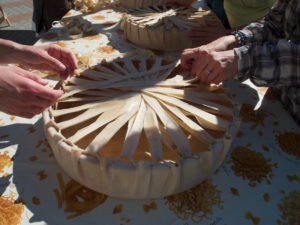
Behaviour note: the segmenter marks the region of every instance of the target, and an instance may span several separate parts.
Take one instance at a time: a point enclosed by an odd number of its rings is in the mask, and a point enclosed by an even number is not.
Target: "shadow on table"
[[[1,177],[0,178],[0,196],[4,195],[3,194],[6,190],[6,189],[10,184],[10,180],[12,176],[13,175],[7,175],[9,176]]]
[[[0,30],[0,38],[6,39],[9,40],[22,44],[29,45],[33,45],[37,40],[36,33],[32,30]]]
[[[58,179],[57,174],[61,174],[66,185],[71,179],[59,167],[45,138],[42,119],[40,119],[33,124],[17,123],[0,127],[0,148],[15,148],[16,152],[13,158],[13,174],[7,177],[0,179],[0,195],[9,187],[11,182],[15,185],[17,194],[16,202],[23,202],[28,210],[26,213],[28,219],[27,223],[35,223],[40,222],[51,225],[80,224],[87,224],[87,217],[90,224],[98,224],[99,220],[98,216],[103,210],[101,205],[84,215],[69,219],[67,217],[75,213],[65,212],[64,210],[66,206],[64,203],[60,208],[59,203],[54,191],[56,189],[61,192]],[[106,209],[106,214],[112,214],[111,208]]]
[[[32,124],[18,123],[0,127],[0,131],[1,137],[0,148],[16,148],[16,152],[12,159],[13,161],[13,174],[9,177],[1,178],[0,182],[4,185],[0,187],[0,194],[3,193],[10,183],[8,180],[12,177],[12,181],[15,185],[18,196],[17,202],[21,201],[25,204],[27,209],[31,212],[29,218],[29,222],[31,223],[43,221],[47,224],[58,224],[54,221],[60,221],[60,216],[63,217],[63,209],[58,209],[57,205],[58,205],[53,189],[58,187],[56,176],[57,172],[61,171],[49,147],[44,135],[42,119],[39,119],[36,123]],[[61,216],[59,213],[61,210]]]

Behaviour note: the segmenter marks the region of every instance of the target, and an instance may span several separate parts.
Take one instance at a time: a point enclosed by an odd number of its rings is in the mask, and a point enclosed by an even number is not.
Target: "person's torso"
[[[276,1],[277,0],[224,0],[224,8],[231,28],[235,28],[248,25],[252,22],[256,21],[265,16],[269,11],[273,5]]]
[[[300,40],[300,1],[298,0],[285,0],[285,1],[287,5],[284,16],[281,22],[283,26],[284,36],[284,38],[290,40],[299,42]]]

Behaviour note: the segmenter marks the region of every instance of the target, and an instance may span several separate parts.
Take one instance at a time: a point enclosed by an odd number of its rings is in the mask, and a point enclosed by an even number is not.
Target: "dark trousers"
[[[229,29],[231,28],[228,21],[226,13],[224,9],[224,0],[206,0],[207,5],[209,6],[212,11],[213,11],[223,24],[225,28]]]
[[[72,1],[70,0],[33,0],[34,11],[33,14],[33,21],[35,22],[36,28],[36,32],[39,32],[38,33],[43,30],[48,31],[52,26],[52,22],[58,20],[60,20],[72,7]]]

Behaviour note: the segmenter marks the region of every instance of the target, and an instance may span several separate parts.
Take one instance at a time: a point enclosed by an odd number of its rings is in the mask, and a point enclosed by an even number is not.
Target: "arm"
[[[40,113],[46,108],[53,104],[63,93],[61,90],[54,90],[46,86],[47,82],[36,75],[20,68],[13,66],[0,66],[0,111],[13,115],[29,118],[33,117],[35,115]]]
[[[300,7],[298,1],[292,1],[280,0],[263,23],[258,26],[251,25],[242,31],[243,32],[250,37],[249,44],[235,49],[235,53],[238,59],[238,76],[240,80],[250,78],[256,85],[273,86],[288,86],[294,84],[299,84],[299,69],[300,65],[299,56],[300,52],[299,41],[289,41],[285,36],[284,29],[289,33],[291,33],[290,29],[298,29],[297,21],[299,21],[299,11],[296,10]],[[283,23],[290,25],[283,28]]]
[[[48,70],[56,72],[60,74],[62,78],[66,78],[69,74],[73,75],[74,72],[77,67],[77,62],[76,58],[72,52],[57,45],[52,44],[48,45],[34,46],[22,45],[8,40],[0,39],[0,52],[2,53],[0,59],[0,63],[8,64],[10,63],[22,65],[23,67],[28,68],[44,70]]]
[[[231,50],[233,54],[233,48],[237,47],[238,46],[238,42],[237,38],[233,35],[229,35],[220,38],[214,41],[196,48],[186,49],[182,52],[181,57],[181,66],[185,69],[193,71],[192,74],[194,75],[197,73],[193,70],[197,70],[197,66],[195,65],[201,64],[205,64],[205,60],[202,60],[202,58],[207,58],[211,53],[216,52],[221,52]],[[194,69],[191,68],[193,67]]]
[[[295,43],[284,39],[280,39],[276,44],[266,42],[262,45],[254,43],[234,50],[238,60],[238,80],[244,80],[250,78],[255,85],[260,86],[281,86],[300,85],[300,72],[299,74],[300,62],[299,56],[300,54],[300,47],[299,43]]]
[[[47,82],[43,80],[36,75],[30,72],[14,66],[0,66],[0,111],[22,117],[30,118],[37,114],[41,113],[43,110],[53,104],[63,93],[61,90],[54,90],[46,86]],[[75,56],[71,52],[56,45],[30,46],[23,45],[10,41],[0,39],[0,53],[1,51],[0,63],[15,63],[27,68],[50,70],[60,73],[61,77],[65,78],[70,74],[74,73],[77,64]]]
[[[21,45],[18,44],[18,43],[3,39],[0,39],[0,53],[1,51],[0,63],[5,64],[7,64],[11,62],[11,59],[12,61],[14,57],[14,53]]]

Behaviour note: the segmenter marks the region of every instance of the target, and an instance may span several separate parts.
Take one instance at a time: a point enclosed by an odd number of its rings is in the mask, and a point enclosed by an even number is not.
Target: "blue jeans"
[[[218,17],[225,27],[225,28],[229,29],[231,28],[228,21],[226,13],[224,9],[224,0],[206,0],[206,2],[209,7],[216,15]]]

